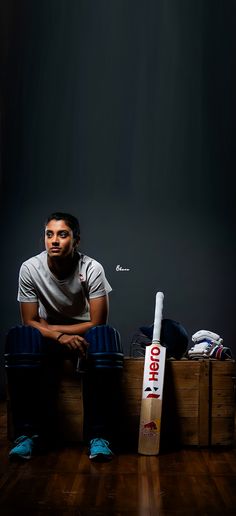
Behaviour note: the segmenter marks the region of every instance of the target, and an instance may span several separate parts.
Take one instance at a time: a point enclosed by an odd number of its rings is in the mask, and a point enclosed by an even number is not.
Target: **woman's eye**
[[[62,231],[60,234],[60,235],[62,238],[66,238],[68,235],[69,234],[65,231]]]
[[[52,233],[50,232],[46,232],[46,236],[47,238],[51,238],[52,237]]]

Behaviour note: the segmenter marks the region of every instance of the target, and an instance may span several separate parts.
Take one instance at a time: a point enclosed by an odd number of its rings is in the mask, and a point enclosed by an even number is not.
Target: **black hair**
[[[63,220],[69,226],[73,233],[73,237],[76,241],[79,239],[80,235],[80,227],[78,219],[72,215],[68,213],[60,212],[54,212],[48,216],[45,226],[52,220]]]

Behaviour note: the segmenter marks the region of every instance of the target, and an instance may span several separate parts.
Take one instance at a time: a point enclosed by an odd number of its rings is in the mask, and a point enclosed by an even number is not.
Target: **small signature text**
[[[129,272],[130,270],[129,268],[125,268],[118,264],[116,267],[116,271],[119,272]]]

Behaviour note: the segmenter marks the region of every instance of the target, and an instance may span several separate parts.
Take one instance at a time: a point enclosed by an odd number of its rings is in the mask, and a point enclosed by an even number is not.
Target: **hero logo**
[[[157,346],[153,346],[151,350],[150,357],[149,367],[148,376],[148,382],[158,382],[159,376],[159,359],[158,357],[160,353],[160,348]],[[152,390],[150,387],[148,387],[144,390],[148,391],[152,391],[145,397],[150,398],[156,398],[156,399],[160,397],[160,395],[153,391],[153,390],[158,391],[158,386]]]

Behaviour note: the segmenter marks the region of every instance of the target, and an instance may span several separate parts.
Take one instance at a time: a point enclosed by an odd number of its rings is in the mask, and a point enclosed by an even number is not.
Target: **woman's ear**
[[[74,239],[74,243],[73,244],[74,248],[77,248],[79,245],[80,241],[80,237],[76,238],[78,239]]]

